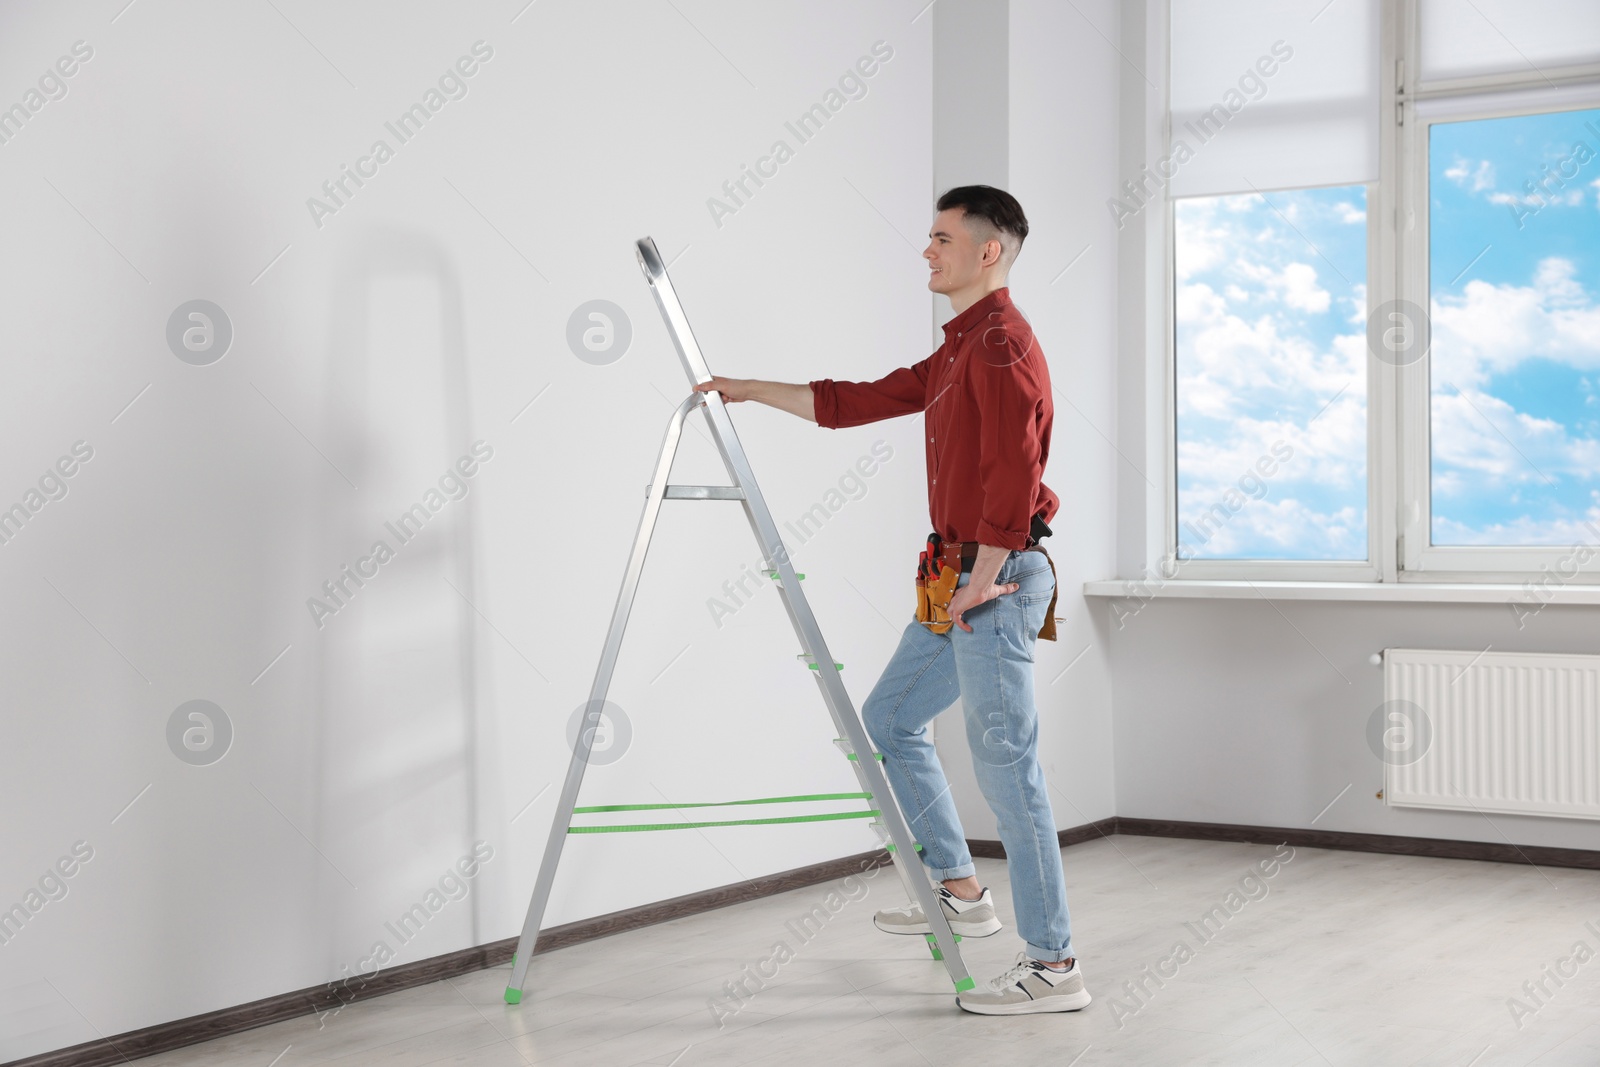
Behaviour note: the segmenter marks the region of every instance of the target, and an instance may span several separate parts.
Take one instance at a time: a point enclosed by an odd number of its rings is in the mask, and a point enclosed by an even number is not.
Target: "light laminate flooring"
[[[980,1017],[957,1009],[950,981],[920,938],[885,935],[871,925],[873,910],[904,903],[904,890],[890,868],[861,883],[820,885],[538,955],[521,1006],[502,1003],[509,965],[346,1006],[335,1017],[292,1020],[138,1061],[140,1067],[577,1067],[869,1064],[878,1067],[958,1064],[1146,1065],[1418,1067],[1600,1067],[1600,872],[1298,848],[1267,877],[1258,865],[1275,855],[1274,847],[1116,835],[1064,850],[1076,947],[1094,1003],[1080,1013],[1011,1018]],[[980,877],[993,888],[1006,929],[994,937],[962,941],[967,963],[980,982],[1008,966],[1018,950],[1004,862],[979,860]],[[773,976],[745,997],[730,1000],[728,984],[761,971]],[[811,928],[797,921],[820,906]],[[1580,942],[1594,957],[1576,960]]]

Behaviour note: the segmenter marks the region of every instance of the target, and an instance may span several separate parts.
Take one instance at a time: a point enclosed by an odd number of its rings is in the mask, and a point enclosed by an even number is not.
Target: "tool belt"
[[[935,532],[929,535],[926,546],[919,555],[916,583],[917,593],[917,619],[933,633],[946,634],[954,624],[949,614],[949,608],[961,573],[971,571],[979,546],[978,542],[946,542]],[[1036,514],[1025,551],[1038,550],[1047,556],[1054,579],[1055,570],[1053,561],[1038,540],[1051,534],[1051,529]],[[1037,636],[1044,640],[1056,640],[1054,613],[1058,588],[1053,591],[1043,625]]]

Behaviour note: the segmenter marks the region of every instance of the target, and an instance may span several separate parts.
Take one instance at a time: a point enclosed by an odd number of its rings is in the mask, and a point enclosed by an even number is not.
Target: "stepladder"
[[[714,390],[696,391],[692,387],[713,379],[653,239],[646,237],[636,241],[636,254],[692,390],[676,407],[668,423],[585,708],[585,728],[578,731],[515,954],[505,999],[508,1004],[521,1004],[543,920],[567,839],[572,833],[695,828],[736,825],[793,823],[826,819],[871,819],[911,899],[916,901],[929,923],[928,943],[934,958],[941,961],[957,993],[974,987],[931,880],[925,875],[909,825],[893,796],[879,755],[875,752],[809,604],[777,526],[767,506],[721,395]],[[579,793],[594,750],[596,728],[604,709],[653,534],[665,501],[738,501],[743,510],[800,646],[799,658],[811,671],[835,731],[835,743],[847,758],[861,790],[857,793],[833,793],[697,804],[618,804],[587,808],[578,806]],[[697,807],[767,812],[766,804],[819,800],[864,800],[869,807],[820,815],[782,816],[597,827],[574,825],[575,814]],[[702,415],[729,478],[724,485],[672,484],[671,472],[687,418]]]

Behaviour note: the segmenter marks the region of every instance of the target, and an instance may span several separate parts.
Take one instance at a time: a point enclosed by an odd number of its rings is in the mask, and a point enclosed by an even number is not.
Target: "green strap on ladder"
[[[871,800],[873,794],[865,792],[830,793],[775,797],[730,801],[694,803],[658,803],[603,805],[576,807],[572,810],[577,814],[639,810],[671,810],[687,808],[719,807],[779,803],[864,799]]]
[[[592,826],[568,826],[568,834],[589,833],[634,832],[730,826],[790,824],[874,817],[882,813],[877,808],[868,810],[766,818],[675,823]],[[626,811],[675,810],[680,809],[847,800],[872,800],[871,792],[813,794],[717,802],[597,805],[574,808],[574,815]]]
[[[882,813],[876,809],[861,811],[756,819],[680,823],[569,827],[568,834],[671,830],[725,826],[770,825],[876,817]]]

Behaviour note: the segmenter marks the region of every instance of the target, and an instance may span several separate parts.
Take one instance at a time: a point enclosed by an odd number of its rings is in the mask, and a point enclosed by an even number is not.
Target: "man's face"
[[[923,254],[930,267],[928,287],[933,292],[946,294],[959,291],[978,282],[981,274],[986,246],[990,246],[991,261],[998,256],[999,242],[981,242],[976,239],[964,220],[964,208],[951,208],[937,213],[930,234],[930,243]]]

